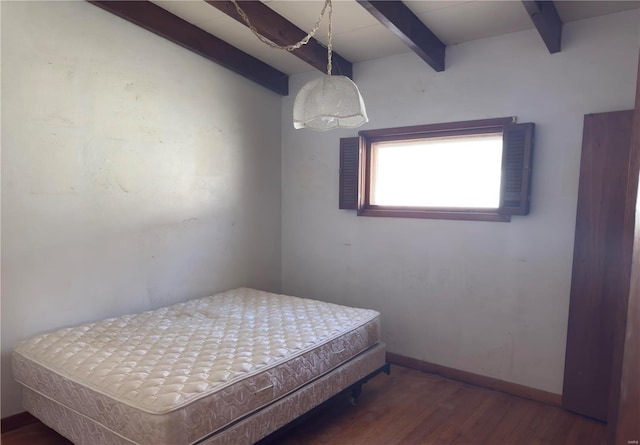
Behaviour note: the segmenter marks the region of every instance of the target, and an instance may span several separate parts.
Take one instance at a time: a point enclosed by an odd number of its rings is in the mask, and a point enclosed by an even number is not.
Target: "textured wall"
[[[371,120],[364,128],[380,128],[517,115],[520,122],[536,122],[536,134],[531,215],[515,218],[509,223],[357,217],[353,211],[338,211],[338,138],[357,135],[357,130],[320,133],[293,130],[290,123],[293,98],[285,99],[283,110],[283,230],[283,292],[378,309],[382,313],[383,334],[390,352],[558,393],[562,385],[583,118],[583,114],[632,108],[640,34],[640,18],[637,10],[564,25],[563,52],[550,55],[535,30],[475,41],[447,48],[447,71],[437,74],[413,53],[362,63],[355,66],[355,79],[365,99]],[[293,92],[314,75],[305,73],[292,79]]]
[[[75,2],[2,2],[2,417],[22,411],[18,390],[11,375],[9,353],[16,342],[39,332],[129,312],[140,311],[242,285],[278,291],[280,280],[280,97],[206,60],[90,4]]]

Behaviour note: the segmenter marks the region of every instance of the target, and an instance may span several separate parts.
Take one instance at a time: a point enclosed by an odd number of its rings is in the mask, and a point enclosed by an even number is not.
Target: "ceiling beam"
[[[405,4],[400,1],[393,1],[357,0],[363,7],[398,37],[417,54],[435,70],[439,72],[444,71],[445,67],[445,45]]]
[[[560,52],[561,48],[562,22],[552,0],[522,0],[522,3],[527,11],[550,53]]]
[[[193,52],[227,68],[240,75],[284,96],[288,95],[288,76],[263,62],[195,26],[148,1],[113,1],[89,0],[89,2],[122,18],[169,40]]]
[[[281,46],[291,45],[305,38],[307,33],[267,6],[260,1],[242,1],[241,6],[251,23],[261,35]],[[308,43],[293,51],[291,53],[324,73],[327,73],[327,48],[314,38],[311,38]],[[246,26],[245,22],[238,12],[233,2],[226,0],[208,0],[206,2]],[[333,73],[343,75],[352,78],[352,64],[337,53],[332,52]]]

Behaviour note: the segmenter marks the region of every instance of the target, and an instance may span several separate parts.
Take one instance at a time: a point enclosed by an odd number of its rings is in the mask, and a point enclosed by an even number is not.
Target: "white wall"
[[[2,417],[23,411],[10,369],[10,352],[15,342],[43,331],[130,312],[144,310],[242,285],[278,291],[280,280],[280,113],[280,96],[86,2],[2,2]]]
[[[293,97],[286,98],[283,105],[282,186],[283,190],[282,261],[282,292],[377,309],[382,313],[383,333],[389,351],[422,360],[561,394],[564,362],[583,114],[633,108],[636,70],[640,45],[640,18],[637,10],[564,25],[563,52],[550,55],[535,30],[482,40],[447,48],[447,70],[437,74],[413,53],[359,64],[355,68],[355,78],[365,99],[371,120],[363,129],[368,129],[517,115],[520,122],[536,122],[536,139],[531,214],[505,223],[357,217],[353,211],[338,211],[338,138],[357,135],[356,130],[323,133],[295,130],[290,125]],[[305,74],[292,78],[292,92],[315,75]]]

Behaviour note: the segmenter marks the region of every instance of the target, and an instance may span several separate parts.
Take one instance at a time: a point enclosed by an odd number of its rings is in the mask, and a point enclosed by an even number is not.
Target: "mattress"
[[[242,288],[144,313],[124,316],[41,335],[19,344],[12,357],[15,379],[26,388],[25,393],[64,407],[59,413],[71,412],[127,443],[162,445],[193,444],[207,440],[221,430],[229,429],[239,421],[329,373],[379,342],[379,312]],[[50,418],[50,426],[62,422]]]

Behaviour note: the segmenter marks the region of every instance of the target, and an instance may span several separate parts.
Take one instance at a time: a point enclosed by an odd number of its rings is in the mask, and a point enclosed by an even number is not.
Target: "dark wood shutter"
[[[357,209],[358,201],[358,182],[359,160],[359,137],[353,137],[349,138],[340,138],[340,160],[339,183],[339,209]]]
[[[529,211],[533,146],[535,123],[522,123],[505,125],[503,133],[503,148],[501,206],[500,213],[507,215],[527,215]]]

